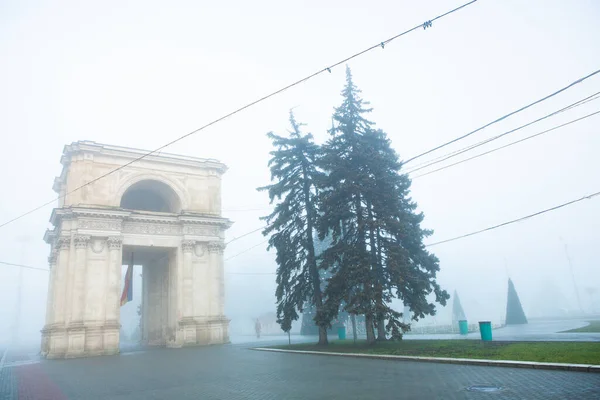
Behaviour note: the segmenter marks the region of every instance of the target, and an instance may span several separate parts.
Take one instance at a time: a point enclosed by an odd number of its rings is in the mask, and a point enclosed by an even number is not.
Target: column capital
[[[111,236],[107,238],[107,241],[109,249],[110,250],[120,250],[122,246],[123,239],[121,237],[117,236]]]
[[[61,250],[68,250],[70,247],[71,240],[70,237],[59,237],[56,242],[55,248],[60,251]]]
[[[87,248],[88,244],[91,240],[91,236],[87,235],[75,235],[74,240],[76,249],[83,249]]]
[[[226,246],[223,242],[215,241],[208,243],[208,249],[209,253],[216,253],[223,254],[224,250]]]
[[[196,245],[196,241],[194,240],[183,240],[182,243],[182,249],[185,253],[194,251],[194,249]]]

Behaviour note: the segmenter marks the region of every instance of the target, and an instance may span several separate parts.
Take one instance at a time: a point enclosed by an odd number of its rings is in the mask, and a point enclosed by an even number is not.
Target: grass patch
[[[600,320],[594,320],[592,321],[586,321],[590,324],[589,325],[579,328],[569,330],[561,332],[562,333],[600,333]]]
[[[358,341],[355,345],[351,340],[330,342],[329,346],[320,346],[313,344],[297,344],[278,346],[273,348],[293,350],[328,351],[342,353],[353,353],[440,357],[503,360],[568,363],[600,365],[600,342],[503,342],[499,341],[485,342],[474,340],[404,340],[397,342],[379,342],[373,345],[369,345],[364,341]]]

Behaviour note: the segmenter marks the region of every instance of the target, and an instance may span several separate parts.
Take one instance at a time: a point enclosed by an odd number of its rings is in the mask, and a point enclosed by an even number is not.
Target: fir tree
[[[309,298],[305,305],[302,316],[301,335],[312,335],[318,333],[318,328],[314,320],[316,313],[315,307],[311,302]],[[337,328],[338,328],[344,325],[348,318],[348,314],[344,309],[345,303],[340,304],[337,320],[335,323],[332,322],[328,331],[330,333],[337,333]],[[315,253],[317,260],[317,266],[320,266],[320,255],[331,245],[331,239],[325,236],[324,240],[316,240],[314,245],[315,249]],[[325,291],[331,275],[329,270],[319,268],[320,279],[321,283],[321,292]]]
[[[320,194],[322,212],[319,223],[320,237],[331,234],[332,244],[322,255],[324,265],[333,272],[326,291],[327,302],[322,314],[317,313],[317,320],[330,320],[336,315],[342,302],[346,301],[346,310],[352,314],[365,314],[368,341],[374,341],[373,275],[371,255],[367,247],[366,210],[361,186],[366,178],[363,169],[366,162],[361,136],[371,129],[372,123],[363,116],[370,111],[359,96],[360,92],[353,84],[350,72],[348,68],[346,86],[342,92],[343,100],[342,105],[336,109],[333,117],[337,124],[330,132],[331,136],[323,148],[322,167],[326,172]]]
[[[391,332],[392,338],[400,338],[408,326],[399,320],[403,315],[389,307],[391,300],[397,296],[412,310],[414,320],[435,313],[435,305],[427,301],[427,294],[434,293],[437,302],[444,304],[449,297],[434,280],[439,269],[438,259],[424,248],[423,239],[432,233],[420,227],[424,215],[415,212],[416,205],[409,196],[410,178],[400,173],[401,164],[385,133],[374,128],[374,124],[365,118],[365,114],[371,111],[360,97],[360,91],[353,85],[351,72],[347,69],[346,86],[342,92],[343,104],[336,109],[333,117],[337,124],[331,131],[331,137],[323,147],[323,155],[320,165],[325,172],[320,189],[321,212],[319,220],[320,237],[331,233],[332,245],[323,254],[324,268],[330,268],[332,276],[325,292],[327,300],[322,319],[330,319],[337,311],[340,303],[346,301],[346,310],[353,314],[364,314],[368,343],[375,340],[374,325],[378,328],[378,339],[384,340],[386,332]]]
[[[318,214],[317,195],[315,183],[319,178],[320,174],[316,167],[319,148],[314,142],[311,134],[301,134],[301,124],[297,123],[290,111],[290,121],[292,129],[288,137],[279,136],[273,133],[268,134],[275,148],[271,153],[272,157],[269,162],[272,184],[258,189],[268,191],[271,203],[277,202],[273,213],[263,218],[267,222],[267,226],[263,232],[264,236],[272,234],[269,240],[269,248],[276,248],[276,261],[278,265],[276,282],[277,314],[278,322],[286,333],[291,329],[291,322],[299,318],[298,311],[302,312],[307,298],[318,314],[323,304],[321,281],[316,259],[314,231]],[[319,328],[319,344],[327,344],[327,327],[330,321],[316,321]]]

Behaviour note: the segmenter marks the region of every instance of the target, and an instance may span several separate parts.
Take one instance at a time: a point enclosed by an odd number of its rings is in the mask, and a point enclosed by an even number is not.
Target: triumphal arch
[[[142,287],[133,290],[142,290],[142,339],[145,344],[171,347],[228,343],[228,322],[224,314],[224,286],[223,265],[224,233],[231,223],[221,216],[221,177],[227,168],[219,161],[161,153],[141,158],[145,151],[82,141],[65,146],[61,161],[63,168],[61,175],[55,179],[53,188],[60,196],[58,207],[52,213],[50,220],[54,228],[46,232],[45,241],[51,245],[49,263],[51,267],[45,325],[42,331],[42,354],[49,358],[64,358],[119,353],[120,303],[123,285],[122,266],[127,265],[133,253],[135,264],[143,266]]]

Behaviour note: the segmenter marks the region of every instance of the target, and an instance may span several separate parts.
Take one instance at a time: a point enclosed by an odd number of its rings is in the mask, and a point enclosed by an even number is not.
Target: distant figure
[[[255,325],[255,329],[256,333],[258,339],[260,339],[261,329],[261,324],[259,320],[260,319],[256,319]]]

